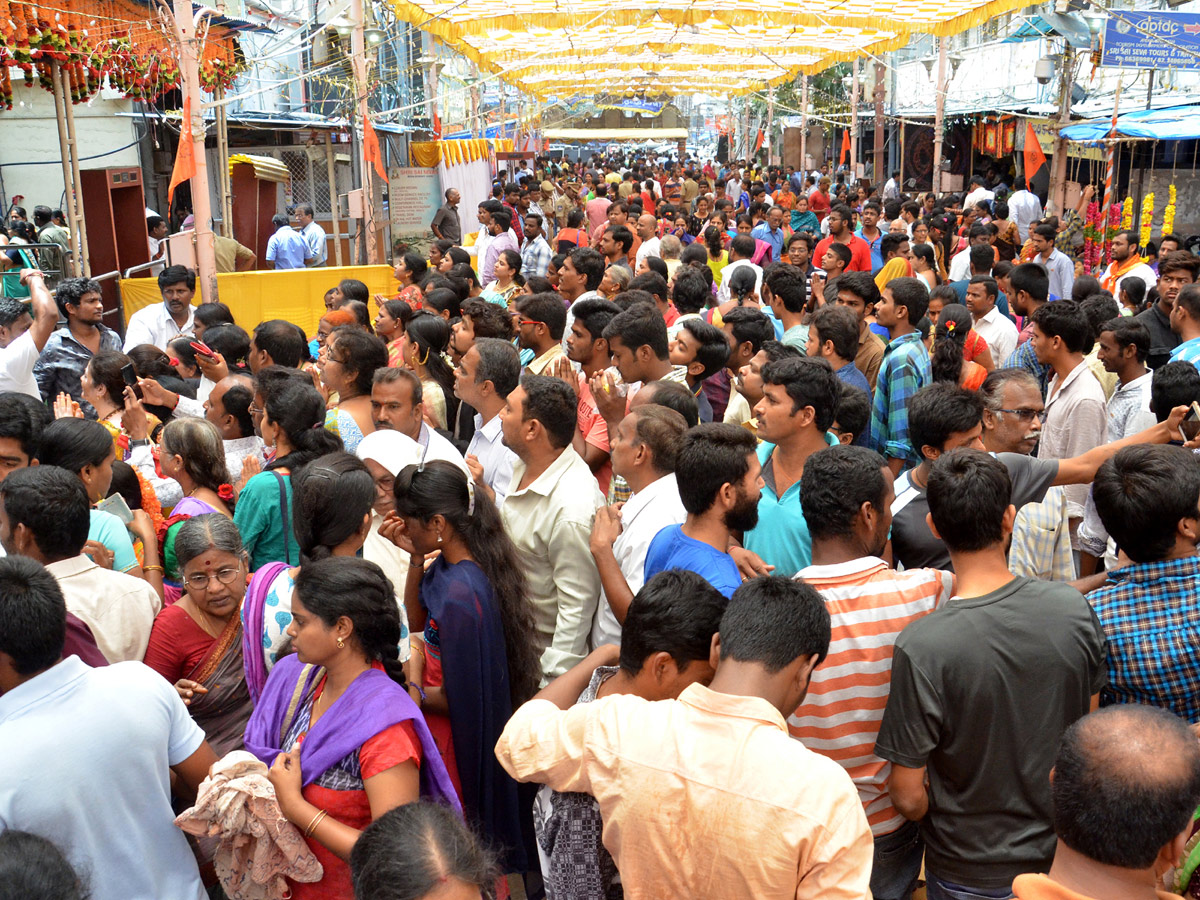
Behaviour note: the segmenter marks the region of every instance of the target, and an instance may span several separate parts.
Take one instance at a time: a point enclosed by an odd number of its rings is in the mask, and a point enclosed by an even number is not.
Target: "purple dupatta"
[[[290,568],[286,562],[267,563],[254,573],[244,599],[242,614],[243,622],[242,644],[246,683],[253,702],[258,703],[268,679],[266,664],[262,642],[265,600],[272,584],[281,571]]]
[[[461,805],[440,754],[419,709],[405,690],[380,669],[369,669],[357,677],[308,732],[300,751],[302,783],[307,786],[370,739],[391,726],[410,721],[421,743],[420,783],[422,798],[442,803],[461,813]],[[269,766],[285,748],[281,747],[283,736],[301,704],[307,702],[323,673],[323,669],[301,663],[294,654],[279,660],[273,668],[246,728],[244,747]]]

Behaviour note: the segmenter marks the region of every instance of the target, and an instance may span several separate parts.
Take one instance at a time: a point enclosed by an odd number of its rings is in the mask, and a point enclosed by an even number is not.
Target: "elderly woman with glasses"
[[[154,621],[144,663],[171,681],[218,756],[242,747],[244,731],[252,710],[243,664],[241,609],[246,591],[249,561],[238,530],[230,518],[219,513],[209,513],[192,517],[180,525],[174,537],[174,548],[184,592],[177,603],[164,608]]]

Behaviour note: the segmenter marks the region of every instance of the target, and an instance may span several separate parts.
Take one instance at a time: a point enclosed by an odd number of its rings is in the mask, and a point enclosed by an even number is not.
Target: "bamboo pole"
[[[69,150],[64,106],[64,92],[59,63],[52,63],[51,79],[54,93],[61,159],[67,209],[67,217],[72,226],[69,230],[69,241],[72,258],[71,260],[72,274],[77,277],[82,274],[82,262],[78,237],[77,210],[77,196]],[[61,275],[65,277],[69,274],[64,270]]]
[[[88,251],[87,232],[82,207],[82,198],[78,191],[81,181],[78,146],[76,134],[70,90],[70,83],[68,71],[60,68],[59,72],[61,88],[63,97],[68,146],[74,187],[76,192],[74,231],[76,231],[79,250],[79,265],[83,277],[90,277],[91,273]]]
[[[944,113],[945,99],[948,83],[946,75],[947,59],[947,38],[943,36],[938,38],[939,49],[937,66],[938,70],[937,83],[937,92],[935,100],[935,117],[934,152],[931,188],[935,195],[940,193],[941,185],[941,168],[943,148]]]
[[[227,104],[221,103],[216,107],[215,114],[217,129],[217,153],[219,168],[217,183],[219,205],[221,210],[222,222],[221,232],[227,238],[233,238],[231,186],[229,182],[229,162]],[[224,97],[224,87],[217,87],[217,99],[221,101]]]
[[[334,248],[336,265],[340,268],[343,264],[343,259],[340,230],[339,197],[337,192],[335,158],[332,143],[332,131],[325,131],[325,147],[327,171],[330,197]]]
[[[856,56],[852,63],[851,106],[849,177],[847,184],[857,182],[858,142],[858,108],[859,86],[859,66],[858,59]]]
[[[809,79],[808,75],[803,75],[801,85],[802,94],[801,103],[801,128],[800,151],[800,164],[798,168],[802,171],[801,183],[802,187],[806,184],[805,180],[809,171],[807,163],[807,141],[808,119],[808,93]]]

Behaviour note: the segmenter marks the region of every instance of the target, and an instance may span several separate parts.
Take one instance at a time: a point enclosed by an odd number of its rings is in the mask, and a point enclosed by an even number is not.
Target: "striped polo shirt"
[[[953,595],[953,573],[925,568],[897,572],[877,557],[866,557],[840,564],[807,566],[795,575],[820,592],[831,615],[831,639],[828,657],[814,670],[804,702],[788,720],[789,732],[807,747],[842,764],[855,783],[874,836],[890,834],[906,821],[892,806],[887,787],[892,765],[875,755],[874,747],[889,694],[893,649],[896,638],[907,625],[933,611]]]

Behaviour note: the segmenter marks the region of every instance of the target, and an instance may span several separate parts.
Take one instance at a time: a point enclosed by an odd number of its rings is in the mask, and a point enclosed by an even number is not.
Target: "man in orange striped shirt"
[[[810,749],[840,763],[854,781],[874,836],[874,863],[870,885],[875,900],[910,898],[919,874],[923,849],[916,822],[908,822],[893,806],[887,791],[891,765],[873,752],[889,691],[893,645],[900,631],[911,622],[927,614],[952,596],[953,574],[925,567],[897,573],[880,558],[888,539],[894,495],[892,475],[881,455],[864,448],[842,445],[813,454],[807,459],[801,481],[805,517],[812,539],[812,564],[795,575],[819,591],[831,616],[831,644],[827,660],[813,672],[806,700],[788,720],[790,734]]]

